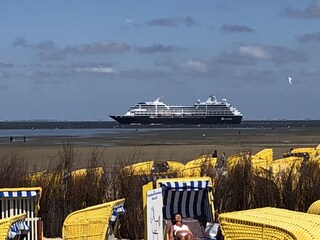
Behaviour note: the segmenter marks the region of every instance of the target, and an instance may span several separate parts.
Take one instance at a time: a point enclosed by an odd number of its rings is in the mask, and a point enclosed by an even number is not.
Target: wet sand
[[[48,169],[50,164],[59,160],[59,152],[62,152],[62,145],[68,143],[72,144],[76,152],[76,164],[75,168],[82,168],[87,167],[93,150],[96,149],[101,153],[103,161],[109,163],[113,163],[118,161],[127,163],[151,160],[160,161],[172,160],[184,162],[194,159],[200,155],[211,153],[215,148],[219,153],[225,152],[227,156],[243,150],[250,150],[253,154],[265,148],[273,148],[274,154],[274,159],[281,158],[283,154],[293,147],[316,147],[320,142],[320,127],[290,128],[283,127],[278,129],[270,128],[207,128],[203,129],[199,128],[191,129],[165,129],[157,130],[151,129],[147,131],[133,129],[124,134],[109,134],[86,137],[48,136],[45,137],[41,136],[28,139],[24,143],[21,139],[11,143],[3,139],[1,140],[0,149],[1,155],[9,154],[13,152],[26,161],[29,169],[38,170]]]

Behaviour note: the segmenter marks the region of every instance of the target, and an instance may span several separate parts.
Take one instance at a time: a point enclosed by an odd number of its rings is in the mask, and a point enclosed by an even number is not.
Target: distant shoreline
[[[284,127],[320,127],[320,120],[245,120],[238,124],[230,124],[232,125],[224,124],[200,125],[133,125],[121,125],[114,121],[57,121],[47,120],[49,121],[41,120],[38,121],[0,121],[0,129],[70,129],[111,128],[250,128],[273,127],[277,128]]]

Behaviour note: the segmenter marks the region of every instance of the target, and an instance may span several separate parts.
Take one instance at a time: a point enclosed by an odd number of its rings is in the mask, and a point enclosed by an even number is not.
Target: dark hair
[[[175,216],[179,214],[181,217],[182,219],[182,216],[179,212],[175,212],[177,213],[174,213],[171,220],[172,222],[172,224],[176,224]]]

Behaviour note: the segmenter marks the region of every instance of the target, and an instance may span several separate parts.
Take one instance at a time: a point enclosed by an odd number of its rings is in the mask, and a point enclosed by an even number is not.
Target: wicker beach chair
[[[313,202],[309,207],[307,211],[307,213],[320,215],[320,200],[316,200],[318,201]]]
[[[215,167],[217,163],[217,157],[211,157],[211,153],[210,155],[202,155],[197,158],[186,163],[182,172],[182,177],[200,177],[201,175],[201,169],[202,167],[206,167],[208,168],[210,166]]]
[[[265,208],[261,208],[249,210],[227,213],[220,214],[219,219],[223,234],[227,240],[232,240],[287,240],[316,240],[320,239],[320,216],[306,213],[276,208],[267,207]]]
[[[114,201],[93,206],[80,210],[74,212],[68,215],[64,222],[62,231],[62,235],[64,240],[103,240],[108,239],[107,234],[114,226],[111,225],[116,224],[117,217],[119,212],[123,211],[123,205],[126,199],[122,199]]]
[[[0,188],[0,219],[4,219],[16,216],[23,213],[26,213],[26,217],[25,221],[28,227],[30,228],[27,234],[27,239],[32,240],[37,240],[41,238],[42,234],[42,230],[41,221],[38,216],[38,212],[40,208],[40,202],[42,191],[42,187],[22,187],[18,188]]]
[[[11,225],[15,223],[16,222],[23,220],[26,218],[26,213],[22,214],[21,214],[6,218],[2,219],[0,219],[0,239],[4,239],[4,240],[8,238],[9,233]]]

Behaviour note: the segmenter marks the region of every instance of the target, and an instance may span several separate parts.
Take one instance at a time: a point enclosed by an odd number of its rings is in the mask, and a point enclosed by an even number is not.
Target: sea
[[[228,125],[224,124],[210,125],[121,125],[113,121],[4,121],[0,122],[0,138],[11,136],[13,137],[22,136],[28,137],[37,136],[59,136],[82,137],[98,136],[108,134],[125,134],[136,130],[147,132],[151,130],[153,131],[158,130],[171,129],[210,128],[233,128],[237,129],[256,128],[258,129],[263,128],[307,128],[320,127],[320,120],[259,120],[251,121],[243,121],[239,124]]]

